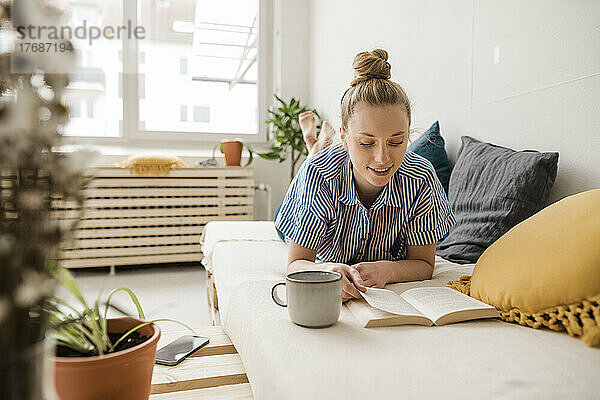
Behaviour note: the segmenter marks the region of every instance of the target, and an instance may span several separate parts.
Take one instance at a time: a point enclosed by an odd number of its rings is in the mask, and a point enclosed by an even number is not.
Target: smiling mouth
[[[393,165],[392,165],[387,168],[382,169],[378,169],[370,167],[368,167],[373,173],[379,176],[383,176],[387,174],[392,169]]]

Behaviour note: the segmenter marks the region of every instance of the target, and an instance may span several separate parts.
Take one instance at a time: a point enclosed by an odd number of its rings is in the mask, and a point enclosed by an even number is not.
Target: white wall
[[[308,105],[309,97],[308,72],[309,66],[308,60],[309,50],[309,0],[274,0],[274,18],[276,22],[274,42],[275,50],[273,72],[273,91],[287,101],[292,97],[298,98],[304,104]],[[257,157],[254,162],[255,180],[257,184],[261,182],[271,185],[272,191],[272,206],[271,215],[284,197],[290,182],[290,170],[291,166],[289,162],[266,161]],[[255,199],[255,219],[260,220],[267,219],[265,193],[257,192]]]
[[[308,57],[309,53],[309,0],[279,0],[279,32],[281,40],[281,46],[280,63],[281,73],[280,92],[283,97],[287,99],[294,97],[301,99],[305,104],[309,99],[308,71],[309,67]]]
[[[600,0],[532,0],[528,1],[460,0],[372,0],[368,2],[333,0],[324,1],[310,0],[309,10],[308,83],[311,103],[339,128],[339,100],[352,78],[351,61],[357,52],[381,47],[389,51],[392,68],[392,78],[403,86],[413,101],[413,130],[425,131],[435,120],[439,120],[451,161],[455,161],[462,134],[519,150],[559,151],[560,155],[558,176],[550,196],[552,201],[583,190],[600,187]],[[499,51],[499,63],[493,62],[496,45]]]

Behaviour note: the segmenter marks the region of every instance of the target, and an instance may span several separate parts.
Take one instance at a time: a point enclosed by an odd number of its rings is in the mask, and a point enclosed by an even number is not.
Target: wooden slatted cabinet
[[[229,167],[225,168],[186,168],[173,171],[166,177],[133,176],[127,169],[115,168],[91,169],[90,174],[94,177],[86,191],[87,200],[82,211],[74,203],[56,199],[53,204],[55,218],[68,222],[81,213],[83,218],[73,240],[62,244],[61,265],[70,268],[195,261],[201,261],[200,235],[206,223],[216,220],[253,220],[254,188],[253,170],[249,168]]]

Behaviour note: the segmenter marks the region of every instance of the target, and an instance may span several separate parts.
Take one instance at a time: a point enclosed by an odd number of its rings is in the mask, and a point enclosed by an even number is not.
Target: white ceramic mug
[[[341,312],[342,302],[342,275],[336,272],[322,271],[301,271],[288,274],[285,280],[274,285],[272,289],[272,298],[277,305],[287,307],[289,316],[292,322],[302,326],[315,328],[330,326],[337,321]],[[286,287],[286,297],[287,301],[283,301],[277,294],[277,288],[280,284]]]

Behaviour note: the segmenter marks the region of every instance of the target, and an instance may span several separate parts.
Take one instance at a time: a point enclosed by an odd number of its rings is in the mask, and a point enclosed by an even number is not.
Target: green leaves
[[[89,308],[78,287],[75,282],[73,275],[66,268],[60,267],[56,261],[52,259],[52,264],[49,260],[48,265],[48,270],[51,276],[55,279],[62,285],[81,302],[85,309],[89,309]]]
[[[168,321],[177,323],[185,327],[189,330],[190,330],[192,334],[195,334],[195,332],[192,328],[185,324],[181,323],[181,322],[170,319],[158,319],[142,323],[132,328],[121,336],[114,344],[111,348],[110,351],[114,351],[114,349],[132,333],[141,328],[148,325],[161,321]]]
[[[141,319],[145,319],[146,318],[143,311],[139,301],[135,294],[128,288],[124,287],[123,287],[116,289],[112,290],[108,297],[106,304],[104,315],[105,320],[107,315],[109,305],[111,299],[114,294],[120,291],[124,291],[128,293],[132,301],[135,305],[137,309],[138,313],[138,317]]]
[[[256,153],[262,158],[268,160],[275,160],[279,159],[279,153],[277,152],[270,152],[266,153]]]
[[[123,334],[113,345],[107,331],[107,315],[109,306],[121,312],[120,309],[110,304],[112,297],[117,293],[122,291],[127,293],[137,310],[138,318],[142,320],[147,319],[136,295],[128,288],[123,287],[112,290],[107,298],[103,314],[100,310],[100,295],[96,298],[93,307],[88,306],[70,271],[60,266],[55,262],[48,266],[49,273],[70,292],[78,300],[82,307],[81,311],[63,299],[51,297],[41,309],[48,314],[50,327],[54,330],[57,344],[89,356],[106,354],[114,351],[117,345],[127,338],[134,331],[158,321],[169,321],[179,323],[193,332],[192,328],[180,322],[168,319],[160,319],[141,323]]]
[[[301,155],[308,155],[308,151],[302,136],[302,132],[299,123],[299,115],[311,109],[301,105],[298,99],[292,97],[288,103],[275,94],[274,96],[278,104],[268,111],[271,118],[265,121],[271,128],[273,135],[273,142],[269,151],[264,153],[256,153],[262,158],[268,160],[277,160],[281,163],[290,157],[292,162],[290,180],[295,172],[295,166]],[[314,112],[318,119],[320,121],[320,115],[314,110],[310,110]],[[320,122],[317,125],[317,130],[320,130]]]
[[[321,127],[319,114],[315,111],[301,105],[298,99],[293,98],[287,103],[277,95],[274,96],[277,102],[275,106],[267,111],[271,118],[265,121],[271,128],[273,135],[273,142],[268,152],[255,152],[260,158],[267,160],[275,160],[283,162],[291,158],[291,169],[290,180],[293,178],[296,165],[302,155],[308,155],[308,151],[305,144],[299,122],[299,115],[306,111],[313,111],[317,118],[317,132],[319,132]],[[249,144],[239,139],[234,139],[246,147],[249,157],[244,167],[246,167],[253,162],[254,152]],[[221,143],[216,143],[212,152],[212,157],[214,160],[217,149],[223,154],[223,147]]]

